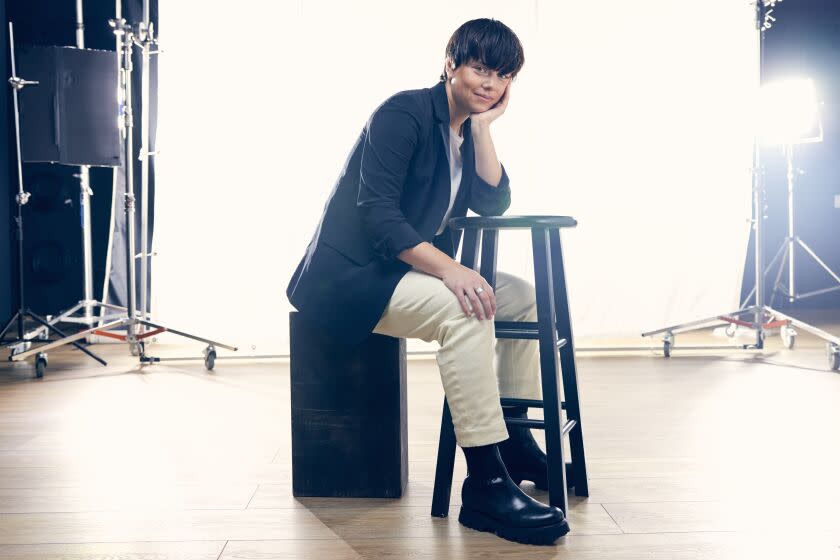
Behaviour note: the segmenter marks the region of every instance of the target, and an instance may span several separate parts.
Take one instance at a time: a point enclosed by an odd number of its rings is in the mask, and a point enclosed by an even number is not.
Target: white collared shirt
[[[447,147],[447,155],[449,163],[450,173],[450,200],[448,208],[443,218],[442,222],[435,235],[440,235],[445,229],[451,213],[460,187],[463,165],[463,157],[460,149],[465,139],[454,132],[448,123],[442,123],[440,127],[445,127],[449,132],[448,139],[442,128],[441,132],[444,138],[444,142]]]

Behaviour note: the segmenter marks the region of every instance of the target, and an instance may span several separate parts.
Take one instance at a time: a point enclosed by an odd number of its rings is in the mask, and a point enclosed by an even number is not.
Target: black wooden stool
[[[406,340],[372,333],[362,344],[352,348],[339,347],[303,320],[298,312],[290,312],[290,363],[293,496],[400,498],[404,492],[408,477],[406,399]]]
[[[480,273],[495,291],[498,231],[504,229],[531,229],[538,322],[495,321],[495,337],[510,339],[535,339],[539,341],[540,366],[543,400],[501,398],[501,405],[513,405],[544,409],[544,420],[505,418],[507,424],[546,430],[546,450],[548,467],[549,503],[567,513],[568,508],[567,485],[563,436],[569,435],[571,451],[570,479],[568,486],[574,486],[576,496],[588,496],[588,488],[573,341],[559,229],[578,225],[573,218],[558,216],[496,216],[455,218],[449,221],[448,228],[464,230],[460,264],[475,269],[480,245],[481,252]],[[444,400],[432,505],[432,516],[447,517],[456,450],[456,440],[448,403]],[[558,366],[566,401],[561,400]],[[566,410],[567,422],[561,423],[561,409]]]

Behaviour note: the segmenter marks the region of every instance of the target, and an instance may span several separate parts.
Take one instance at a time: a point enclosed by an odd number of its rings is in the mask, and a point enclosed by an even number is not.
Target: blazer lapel
[[[438,127],[437,141],[440,147],[438,151],[437,164],[439,168],[436,173],[435,182],[439,181],[442,186],[436,198],[435,208],[438,221],[442,219],[448,207],[451,194],[451,182],[449,160],[449,129],[450,119],[448,103],[444,83],[440,82],[431,88],[433,105],[434,117]],[[462,156],[462,174],[457,196],[454,202],[452,217],[466,214],[469,192],[475,171],[474,154],[469,118],[463,125],[464,141],[461,146]],[[444,247],[451,247],[450,251],[444,251],[454,256],[457,251],[456,240],[460,238],[460,232],[454,233],[447,227],[437,241]]]
[[[475,158],[470,125],[471,121],[469,118],[464,122],[463,129],[464,140],[461,147],[462,155],[462,172],[461,181],[453,209],[462,207],[460,205],[467,199],[475,170]]]

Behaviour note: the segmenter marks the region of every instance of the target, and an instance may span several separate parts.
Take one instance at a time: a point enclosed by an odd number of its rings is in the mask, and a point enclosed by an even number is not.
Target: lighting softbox
[[[118,127],[117,76],[116,54],[112,52],[52,46],[22,46],[17,49],[17,75],[23,79],[40,83],[24,87],[19,93],[22,160],[29,162],[49,162],[69,165],[116,166],[120,164],[121,145]]]

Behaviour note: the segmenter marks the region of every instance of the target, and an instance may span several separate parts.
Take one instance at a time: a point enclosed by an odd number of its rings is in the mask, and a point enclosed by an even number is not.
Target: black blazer
[[[413,267],[395,257],[402,251],[427,240],[454,259],[461,234],[447,229],[439,236],[435,236],[449,204],[451,189],[448,149],[449,108],[444,82],[431,87],[397,93],[380,105],[367,121],[327,201],[318,227],[288,285],[287,296],[304,320],[322,329],[338,343],[354,345],[364,340],[377,324],[400,280]],[[503,166],[500,185],[493,187],[477,175],[470,123],[468,118],[463,127],[463,167],[461,184],[450,218],[465,216],[468,208],[481,216],[502,215],[510,205],[509,179]]]

